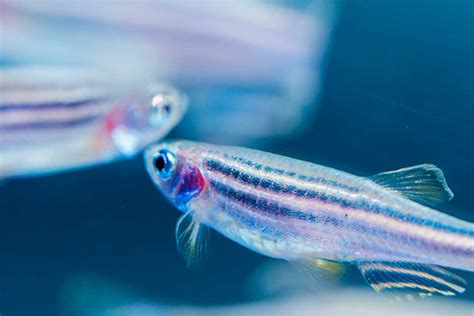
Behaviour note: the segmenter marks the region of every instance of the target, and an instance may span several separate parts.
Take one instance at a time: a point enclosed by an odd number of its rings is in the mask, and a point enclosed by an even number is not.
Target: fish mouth
[[[155,157],[159,152],[164,146],[165,148],[164,143],[158,143],[150,146],[145,150],[144,155],[144,160],[147,172],[149,173],[149,175],[153,177],[155,173],[154,170],[153,162]]]

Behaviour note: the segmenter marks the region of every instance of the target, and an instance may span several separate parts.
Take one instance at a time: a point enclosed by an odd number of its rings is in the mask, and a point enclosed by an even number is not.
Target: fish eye
[[[161,150],[158,155],[154,156],[153,164],[157,172],[158,176],[162,178],[166,178],[170,177],[174,169],[175,164],[176,160],[173,154],[170,152],[166,150]]]
[[[163,120],[164,120],[170,116],[172,108],[171,99],[164,94],[160,93],[153,96],[151,100],[151,108],[150,112],[149,121],[151,125],[156,126],[162,124]]]

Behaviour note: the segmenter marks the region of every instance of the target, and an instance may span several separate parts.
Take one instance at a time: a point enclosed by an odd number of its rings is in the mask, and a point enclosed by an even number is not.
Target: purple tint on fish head
[[[186,211],[188,202],[199,195],[205,187],[205,181],[198,167],[186,161],[182,161],[171,152],[165,149],[163,149],[154,157],[153,164],[160,181],[160,185],[163,191],[170,201],[178,207],[181,211]]]
[[[191,200],[199,195],[202,191],[205,185],[204,179],[199,169],[195,166],[187,163],[181,169],[181,173],[180,180],[175,190],[175,202],[177,206],[181,209],[185,208],[187,203]]]

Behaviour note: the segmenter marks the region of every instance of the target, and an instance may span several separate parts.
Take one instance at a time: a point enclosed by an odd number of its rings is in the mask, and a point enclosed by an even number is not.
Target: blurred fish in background
[[[124,86],[99,71],[74,67],[31,66],[29,67],[3,67],[0,71],[0,179],[8,177],[42,175],[97,164],[122,158],[134,156],[149,144],[162,138],[180,121],[186,110],[186,98],[172,88],[164,85],[157,85],[138,87]]]
[[[129,2],[99,1],[92,6],[89,2],[48,0],[42,1],[15,1],[3,0],[1,8],[3,22],[1,57],[5,63],[23,63],[38,62],[98,66],[114,73],[116,77],[135,83],[156,80],[167,82],[185,91],[190,101],[189,113],[180,126],[180,136],[220,143],[246,144],[272,140],[276,138],[290,135],[304,128],[306,120],[314,113],[321,85],[321,73],[324,67],[324,58],[336,16],[337,6],[334,1],[300,1],[294,2],[232,1],[139,1]]]

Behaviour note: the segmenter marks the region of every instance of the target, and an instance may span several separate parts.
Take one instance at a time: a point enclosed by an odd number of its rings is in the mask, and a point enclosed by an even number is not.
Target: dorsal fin
[[[440,267],[433,265],[415,263],[397,262],[363,262],[358,264],[358,267],[364,277],[371,287],[378,293],[389,294],[399,300],[414,300],[417,298],[422,298],[437,295],[452,296],[463,293],[465,290],[466,282],[460,277]]]
[[[186,267],[191,270],[198,270],[205,261],[207,257],[208,244],[210,235],[209,228],[198,220],[193,211],[188,211],[179,218],[176,224],[175,234],[178,252],[182,256],[186,263]]]
[[[431,164],[423,164],[396,170],[377,174],[368,178],[376,183],[386,188],[397,192],[416,202],[427,205],[432,206],[449,201],[454,195],[446,183],[445,177],[441,169]]]

